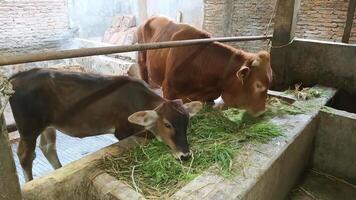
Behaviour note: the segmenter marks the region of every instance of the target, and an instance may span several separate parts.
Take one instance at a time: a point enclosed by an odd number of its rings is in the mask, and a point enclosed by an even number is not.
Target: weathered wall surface
[[[287,53],[286,64],[280,67],[284,69],[273,69],[276,70],[285,70],[285,77],[274,77],[282,80],[287,84],[302,83],[304,85],[312,85],[317,83],[328,86],[345,89],[348,93],[356,93],[356,45],[351,45],[340,43],[324,42],[302,39],[295,39],[293,43],[289,46],[284,48]]]
[[[70,36],[69,27],[68,13],[67,0],[4,0],[0,2],[0,52],[12,52],[20,48],[27,48],[29,50],[38,46],[43,46],[47,45],[52,46],[58,43],[58,41],[64,40]]]
[[[248,35],[260,35],[265,33],[267,29],[267,25],[273,13],[276,2],[276,0],[264,0],[266,1],[254,0],[247,1],[243,0],[205,0],[204,19],[204,23],[203,27],[215,36]],[[340,42],[341,40],[346,20],[347,9],[349,0],[301,0],[301,4],[298,17],[298,21],[296,29],[296,37]],[[235,46],[251,51],[255,51],[266,48],[266,42],[260,41],[252,42],[236,43]],[[356,43],[356,15],[355,14],[350,43]],[[269,33],[273,30],[273,19],[272,21]]]

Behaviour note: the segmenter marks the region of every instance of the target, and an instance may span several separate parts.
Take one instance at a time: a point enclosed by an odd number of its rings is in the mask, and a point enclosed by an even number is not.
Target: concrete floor
[[[117,141],[113,134],[109,134],[105,135],[89,137],[80,139],[68,136],[57,131],[57,152],[62,165],[65,165],[71,162],[79,159],[89,154],[97,151],[104,147],[111,145]],[[45,175],[54,170],[49,163],[42,153],[38,146],[36,148],[36,157],[33,164],[33,171],[34,179]],[[16,153],[17,147],[17,143],[12,143],[12,149],[14,154],[14,158],[19,178],[21,185],[25,182],[23,173]],[[39,144],[39,141],[36,143]]]
[[[356,200],[356,185],[353,185],[341,179],[336,178],[332,176],[318,172],[313,170],[309,170],[298,187],[292,191],[290,195],[287,199],[292,200],[316,200],[314,199],[321,200]]]

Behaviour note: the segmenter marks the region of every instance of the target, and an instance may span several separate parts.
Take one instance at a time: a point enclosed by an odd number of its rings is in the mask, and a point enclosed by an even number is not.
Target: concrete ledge
[[[124,182],[120,181],[114,177],[110,175],[105,172],[101,172],[99,176],[98,174],[92,181],[92,187],[93,185],[92,192],[93,196],[96,196],[98,199],[103,200],[124,200],[128,199],[133,200],[144,200],[145,198],[137,192],[130,186]]]

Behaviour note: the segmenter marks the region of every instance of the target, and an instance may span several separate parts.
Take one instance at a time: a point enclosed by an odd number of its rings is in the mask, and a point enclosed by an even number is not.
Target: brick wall
[[[273,8],[276,0],[252,0],[248,1],[244,0],[205,0],[205,15],[203,27],[215,36],[243,36],[262,35],[266,33],[267,25],[268,24],[273,12]],[[232,45],[249,51],[257,51],[262,49],[266,49],[267,43],[266,41],[252,41],[246,42],[232,43]],[[273,20],[268,32],[271,33],[273,26]]]
[[[343,0],[302,0],[297,24],[296,35],[303,38],[316,39],[340,42],[342,37],[345,25],[348,4],[349,3]]]
[[[242,0],[233,0],[233,14],[231,20],[231,24],[230,28],[231,30],[230,34],[237,36],[250,36],[257,35],[272,34],[273,26],[273,21],[272,21],[268,30],[267,31],[267,26],[273,15],[274,7],[276,0],[263,0],[265,1],[257,0],[252,0],[248,1]],[[262,49],[267,49],[267,41],[248,41],[250,42],[237,43],[234,45],[240,48],[245,49],[249,51],[255,52]]]
[[[204,17],[203,28],[211,33],[215,36],[225,36],[224,31],[224,22],[225,20],[223,14],[225,12],[226,8],[226,4],[225,0],[204,0]]]
[[[205,0],[204,28],[215,36],[232,36],[255,35],[260,35],[265,33],[267,25],[273,12],[275,6],[276,0],[219,0]],[[342,37],[346,20],[346,16],[348,4],[348,0],[301,0],[301,5],[298,17],[298,21],[296,29],[296,36],[300,38],[305,38],[341,42]],[[256,51],[266,48],[266,42],[262,41],[253,41],[233,44],[234,46],[242,48],[249,51]],[[356,17],[355,15],[350,41],[350,43],[356,43]],[[273,19],[272,21],[269,33],[273,30]]]
[[[68,11],[67,0],[2,0],[0,3],[0,52],[8,52],[21,51],[28,51],[40,46],[55,46],[60,41],[69,37],[69,28]]]

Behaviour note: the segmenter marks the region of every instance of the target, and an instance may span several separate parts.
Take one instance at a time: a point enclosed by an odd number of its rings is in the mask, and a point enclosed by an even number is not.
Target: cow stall
[[[352,67],[355,63],[354,53],[356,49],[355,45],[299,39],[294,37],[294,28],[300,1],[289,1],[278,1],[273,36],[215,38],[211,39],[167,42],[152,44],[87,48],[57,52],[49,52],[16,56],[0,57],[0,65],[9,65],[29,62],[64,59],[71,65],[79,65],[90,71],[102,67],[86,67],[90,61],[78,57],[162,48],[175,47],[220,41],[242,41],[266,39],[272,39],[271,52],[272,64],[275,75],[273,90],[269,91],[268,114],[256,121],[249,119],[242,110],[230,109],[217,112],[206,107],[191,122],[188,139],[192,142],[193,158],[185,163],[174,160],[168,149],[156,140],[132,136],[68,164],[57,170],[23,185],[22,194],[24,199],[209,199],[284,199],[319,198],[350,199],[355,196],[354,150],[355,144],[354,126],[356,119],[354,111],[355,73]],[[115,64],[108,64],[110,73],[125,74],[133,63],[125,63],[119,67]],[[4,158],[8,161],[9,171],[14,171],[11,152]],[[13,199],[19,198],[19,187],[14,187],[6,192],[15,195]],[[16,173],[6,173],[6,177],[16,182]],[[328,191],[321,186],[323,184],[337,189]],[[8,145],[6,137],[0,141],[3,146]],[[199,137],[212,138],[207,144]],[[300,82],[304,85],[294,85]]]

